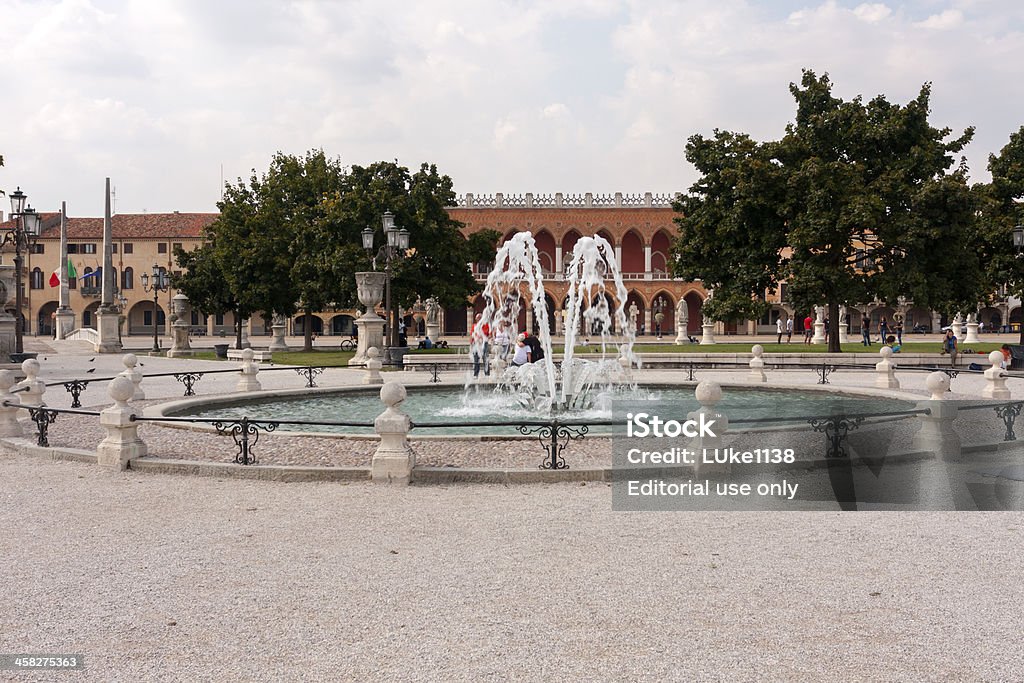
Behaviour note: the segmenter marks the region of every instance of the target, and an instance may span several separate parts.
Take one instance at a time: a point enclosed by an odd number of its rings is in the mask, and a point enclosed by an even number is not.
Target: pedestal
[[[713,330],[714,326],[709,320],[702,325],[702,337],[699,345],[711,345],[716,343]]]
[[[687,326],[685,321],[677,321],[676,328],[677,334],[674,341],[677,345],[686,343],[688,341]]]
[[[55,316],[55,331],[57,340],[64,340],[74,329],[75,313],[69,308],[64,309],[58,309]]]
[[[272,352],[287,352],[289,349],[285,342],[286,324],[284,318],[276,315],[273,320],[272,327],[273,338],[268,350]]]
[[[10,354],[15,352],[16,345],[15,318],[11,315],[5,312],[0,309],[0,358],[4,359],[4,363],[10,356]]]
[[[962,343],[966,344],[977,343],[981,343],[981,340],[978,335],[979,324],[975,321],[969,319],[969,322],[966,323],[967,333]]]
[[[368,359],[367,352],[370,348],[380,349],[384,347],[384,319],[371,312],[354,321],[358,331],[358,339],[356,355],[349,361],[349,365],[365,365]]]
[[[818,321],[813,324],[814,331],[811,341],[812,344],[823,344],[826,342],[825,331],[825,323],[822,321]]]
[[[242,349],[251,348],[251,343],[249,340],[249,326],[250,322],[248,318],[241,321],[241,341],[240,341]]]
[[[195,351],[191,348],[189,338],[189,332],[190,328],[187,323],[180,319],[172,324],[172,347],[167,353],[167,357],[181,357],[194,355]]]
[[[426,336],[435,342],[440,339],[441,329],[439,323],[428,323],[425,328]]]
[[[122,346],[119,337],[119,313],[115,310],[105,310],[101,307],[96,315],[97,323],[98,340],[94,347],[95,352],[100,353],[118,353],[122,352]]]

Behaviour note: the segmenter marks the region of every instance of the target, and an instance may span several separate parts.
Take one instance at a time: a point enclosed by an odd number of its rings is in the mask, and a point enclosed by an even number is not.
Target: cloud
[[[854,10],[854,14],[863,21],[870,23],[875,23],[884,20],[892,14],[892,10],[887,5],[879,3],[873,4],[864,4],[857,6]]]
[[[930,29],[941,30],[950,30],[963,24],[964,20],[964,15],[960,10],[954,9],[947,9],[940,13],[930,16],[925,20],[914,25]]]

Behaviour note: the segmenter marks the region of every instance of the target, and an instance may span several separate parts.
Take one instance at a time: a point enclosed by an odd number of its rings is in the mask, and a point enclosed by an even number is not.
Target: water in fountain
[[[607,410],[611,386],[628,381],[628,368],[639,362],[633,352],[634,331],[625,314],[627,295],[611,245],[600,236],[579,238],[565,273],[569,285],[565,310],[565,342],[561,367],[556,368],[552,355],[552,347],[541,265],[534,239],[530,233],[522,232],[505,242],[498,250],[494,268],[488,277],[483,294],[487,303],[476,325],[470,351],[482,358],[486,352],[483,330],[485,326],[493,332],[504,326],[513,341],[518,333],[517,324],[524,292],[540,332],[539,339],[545,356],[540,362],[509,368],[503,372],[495,388],[498,397],[511,398],[520,405],[541,410],[593,407],[595,403]],[[582,325],[598,336],[601,358],[597,361],[575,357],[575,348]],[[618,305],[612,310],[606,288],[607,280],[612,280]],[[618,337],[611,336],[613,328],[622,331]],[[616,352],[608,358],[610,348]]]

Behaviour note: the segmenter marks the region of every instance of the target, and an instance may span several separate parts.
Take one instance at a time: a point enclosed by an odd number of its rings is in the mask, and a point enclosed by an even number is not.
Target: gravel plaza
[[[0,617],[0,653],[78,653],[86,658],[81,672],[3,673],[7,680],[358,680],[746,680],[1015,681],[1024,677],[1019,635],[1024,598],[1020,552],[1024,530],[1019,513],[657,513],[612,512],[610,485],[600,481],[505,486],[478,484],[392,486],[358,482],[283,482],[119,472],[83,463],[54,461],[6,450],[0,459],[3,488],[1,555],[5,560]],[[51,358],[48,345],[38,349],[44,372],[67,377],[98,366],[97,375],[118,370],[120,357],[77,352],[69,345]],[[146,382],[147,400],[179,397],[182,385],[166,378]],[[144,371],[166,371],[167,363],[206,366],[213,362],[140,357]],[[361,371],[342,369],[325,372],[325,383],[355,382]],[[82,395],[85,407],[102,406],[105,396],[93,388]],[[45,397],[52,406],[66,405],[68,396],[56,386]],[[197,391],[227,391],[211,375],[197,384]],[[957,389],[975,393],[977,378],[961,377]],[[297,382],[291,372],[260,375],[281,382]],[[424,373],[400,373],[405,382],[425,381]],[[174,434],[152,442],[171,449]],[[64,437],[57,422],[51,437]]]

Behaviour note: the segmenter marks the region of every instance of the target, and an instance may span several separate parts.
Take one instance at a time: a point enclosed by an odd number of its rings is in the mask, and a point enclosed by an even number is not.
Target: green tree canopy
[[[848,102],[833,96],[830,79],[805,70],[800,84],[789,86],[797,104],[796,117],[779,141],[759,143],[742,134],[715,131],[714,139],[691,136],[685,154],[703,175],[676,204],[680,234],[675,244],[676,272],[716,290],[709,314],[719,318],[754,317],[768,308],[763,295],[786,280],[792,302],[805,311],[816,305],[828,306],[831,325],[830,350],[838,351],[838,306],[879,300],[894,303],[903,295],[917,305],[951,312],[974,304],[986,286],[977,248],[976,196],[967,185],[964,163],[951,171],[955,155],[971,140],[973,128],[949,141],[950,128],[937,129],[929,123],[930,85],[925,84],[916,98],[905,105],[892,104],[880,95],[865,104],[859,96]],[[935,249],[944,244],[957,249]]]

